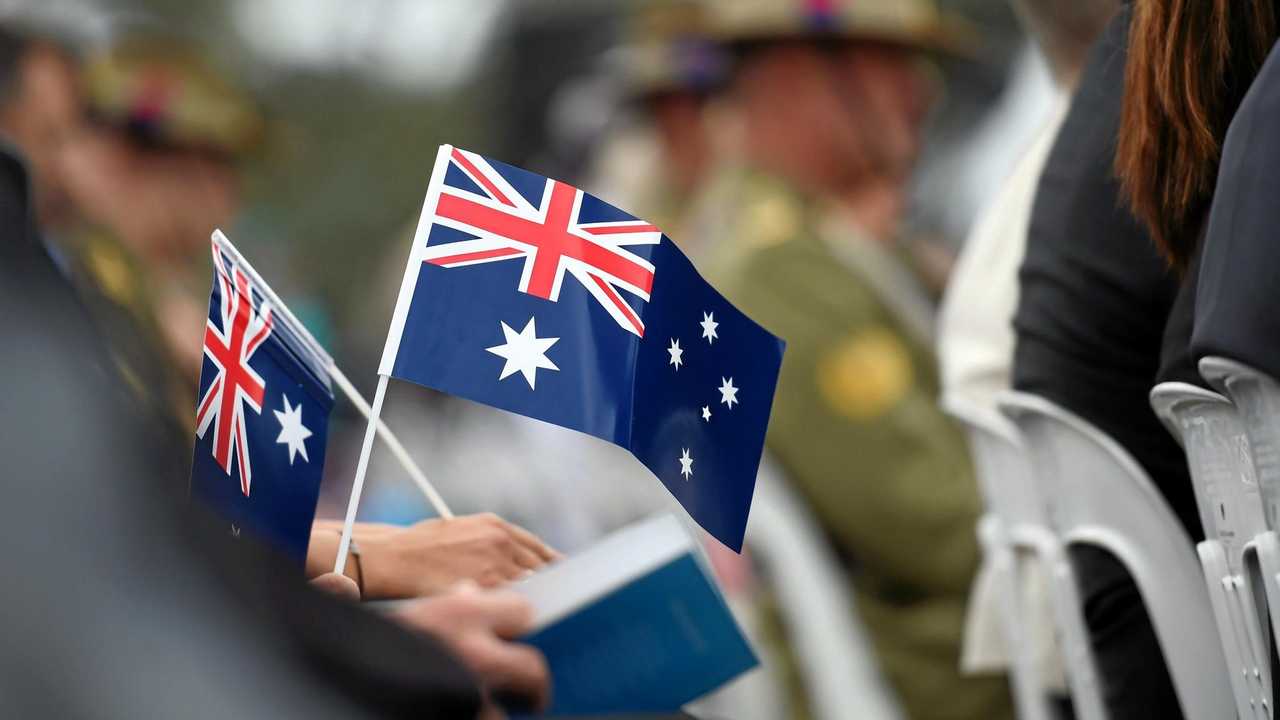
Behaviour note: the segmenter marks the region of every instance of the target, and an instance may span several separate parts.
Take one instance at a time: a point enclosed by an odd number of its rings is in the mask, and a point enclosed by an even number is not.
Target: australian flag
[[[691,263],[659,229],[569,185],[445,145],[438,154],[379,372],[586,433],[625,447],[651,470],[701,525],[730,548],[741,549],[784,344],[736,309],[700,277]]]
[[[248,532],[278,549],[301,564],[305,561],[324,463],[328,421],[334,401],[325,361],[315,342],[283,307],[274,307],[268,296],[275,297],[221,234],[216,232],[212,248],[214,269],[208,321],[204,331],[204,353],[196,412],[197,436],[191,479],[191,496],[227,518],[232,536]]]

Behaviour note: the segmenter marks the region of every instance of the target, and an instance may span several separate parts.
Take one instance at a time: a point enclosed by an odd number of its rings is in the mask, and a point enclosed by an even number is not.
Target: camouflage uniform
[[[735,304],[788,343],[768,436],[767,447],[801,495],[806,498],[849,572],[858,612],[869,632],[882,668],[910,718],[1011,718],[1009,690],[1003,678],[972,679],[961,676],[959,662],[966,598],[980,556],[974,530],[981,506],[964,437],[937,407],[939,384],[931,340],[933,306],[906,254],[860,229],[849,211],[798,190],[783,179],[727,159],[697,202],[689,226],[706,248],[701,267]],[[822,22],[820,34],[839,32],[844,17],[850,29],[842,38],[878,37],[939,50],[943,33],[930,3],[886,1],[812,4],[839,16]],[[725,37],[754,40],[813,35],[816,24],[792,20],[801,1],[725,0]],[[754,17],[742,10],[753,4],[781,11]]]

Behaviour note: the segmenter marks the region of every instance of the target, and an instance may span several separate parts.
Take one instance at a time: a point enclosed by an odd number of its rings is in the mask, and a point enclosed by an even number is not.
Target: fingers
[[[487,623],[498,636],[509,639],[521,636],[532,627],[534,614],[532,606],[526,598],[513,592],[493,591],[476,595],[470,600],[477,604],[478,611],[482,613]]]
[[[359,601],[361,597],[359,588],[356,582],[345,575],[334,573],[326,573],[311,580],[310,584],[315,588],[352,601]]]
[[[518,577],[525,575],[534,570],[536,570],[547,563],[544,559],[522,544],[515,542],[512,547],[513,559],[517,567]]]
[[[546,544],[534,534],[513,523],[506,523],[510,532],[520,545],[532,552],[544,563],[561,559],[562,555]]]
[[[513,638],[521,636],[531,629],[534,615],[533,607],[525,597],[514,592],[484,589],[472,580],[462,580],[451,586],[446,594],[436,599],[417,604],[431,614],[444,612],[457,619],[480,624],[492,629],[494,633],[503,638]],[[447,604],[449,608],[441,609]]]
[[[545,659],[541,653],[529,646],[516,643],[487,642],[485,648],[477,653],[480,657],[477,669],[490,693],[498,696],[518,699],[534,710],[545,708],[549,699],[550,675]]]
[[[561,555],[531,532],[513,523],[507,521],[493,513],[487,512],[465,517],[461,519],[481,524],[486,524],[499,528],[504,531],[519,544],[530,551],[540,559],[542,563],[549,562],[560,559]]]
[[[559,558],[559,554],[530,532],[491,513],[485,513],[469,517],[474,522],[488,526],[488,531],[496,533],[495,538],[500,550],[514,563],[513,567],[498,568],[504,580],[518,579],[529,571],[538,569],[547,563]]]
[[[429,600],[421,600],[396,612],[395,616],[411,628],[435,634],[447,642],[481,679],[491,696],[516,700],[518,705],[535,709],[545,707],[549,694],[549,673],[545,660],[538,651],[528,646],[507,641],[527,633],[532,627],[533,609],[527,599],[513,592],[481,590],[474,582],[465,581],[455,584],[448,593]]]

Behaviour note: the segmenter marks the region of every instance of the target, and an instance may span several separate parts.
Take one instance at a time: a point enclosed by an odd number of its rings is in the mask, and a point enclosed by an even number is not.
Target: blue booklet
[[[547,714],[559,716],[617,713],[670,712],[716,689],[758,664],[757,658],[734,619],[684,527],[674,516],[662,515],[621,529],[585,552],[550,566],[513,587],[531,600],[536,612],[535,629],[523,640],[539,648],[547,658],[552,677],[552,706]]]

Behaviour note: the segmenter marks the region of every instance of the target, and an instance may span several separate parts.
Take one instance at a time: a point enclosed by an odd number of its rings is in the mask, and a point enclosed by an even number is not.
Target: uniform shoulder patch
[[[856,420],[871,420],[887,412],[903,399],[915,382],[914,372],[910,352],[902,340],[887,327],[877,326],[854,333],[828,349],[818,360],[816,382],[823,400],[834,411]]]
[[[776,192],[768,193],[760,192],[753,197],[742,217],[743,232],[739,240],[746,248],[757,249],[774,246],[795,238],[804,231],[804,217],[803,210],[793,198],[783,193]]]
[[[114,302],[125,307],[131,306],[137,299],[137,280],[130,265],[123,252],[116,247],[103,243],[92,243],[86,251],[86,267],[103,293]]]

